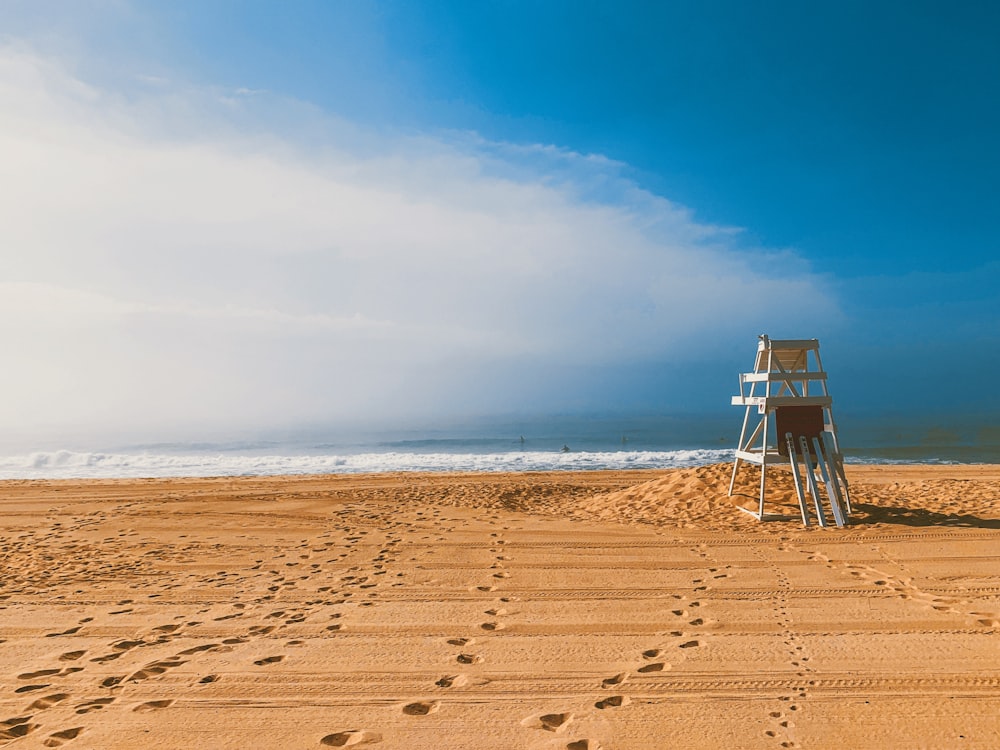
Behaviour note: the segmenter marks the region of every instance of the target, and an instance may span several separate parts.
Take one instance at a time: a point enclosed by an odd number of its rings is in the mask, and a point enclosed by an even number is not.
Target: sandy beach
[[[568,748],[996,748],[1000,739],[1000,466],[849,466],[856,512],[849,528],[806,529],[796,520],[759,523],[733,508],[755,494],[754,469],[741,470],[741,496],[726,498],[729,465],[659,471],[505,474],[401,474],[257,478],[2,482],[3,584],[0,598],[0,739],[12,747],[131,748]],[[791,483],[775,479],[770,497],[792,509]]]

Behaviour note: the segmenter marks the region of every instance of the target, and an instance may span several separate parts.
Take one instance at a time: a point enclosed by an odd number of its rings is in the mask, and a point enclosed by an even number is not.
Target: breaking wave
[[[419,471],[434,472],[514,472],[537,471],[665,468],[688,467],[732,460],[732,449],[696,449],[665,451],[445,453],[388,452],[335,455],[243,455],[228,453],[194,453],[184,454],[76,452],[68,451],[38,452],[27,455],[0,457],[0,479],[129,478],[292,475],[299,474],[393,472]]]

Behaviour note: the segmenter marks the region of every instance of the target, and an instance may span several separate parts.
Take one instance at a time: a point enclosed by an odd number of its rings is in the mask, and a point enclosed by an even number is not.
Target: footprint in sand
[[[140,639],[135,640],[124,640],[113,643],[111,647],[117,651],[126,651],[139,646],[146,645],[146,642]]]
[[[382,738],[380,734],[356,730],[349,730],[328,735],[322,738],[320,742],[323,746],[340,747],[345,747],[366,744],[371,744],[381,742]]]
[[[555,713],[543,715],[538,718],[542,729],[553,732],[560,732],[564,730],[573,717],[573,713],[566,712],[562,713]]]
[[[91,662],[96,663],[104,663],[115,660],[121,657],[124,652],[115,652],[90,659]]]
[[[19,694],[29,692],[46,688],[51,685],[47,683],[45,684],[40,684],[28,685],[15,689],[14,692]]]
[[[53,675],[59,673],[60,669],[46,669],[44,670],[39,670],[34,672],[18,674],[17,679],[22,680],[29,680],[44,676]]]
[[[607,688],[623,684],[627,678],[627,673],[619,673],[602,681],[602,687]]]
[[[79,736],[83,731],[83,727],[75,727],[51,733],[42,744],[46,747],[59,747]]]
[[[85,714],[93,711],[102,709],[106,706],[114,702],[116,698],[106,698],[94,699],[78,705],[76,709],[76,714]]]
[[[460,674],[458,675],[451,675],[443,677],[436,681],[435,685],[442,688],[460,687],[466,685],[468,682],[468,677]]]
[[[451,645],[458,646],[463,646],[468,645],[474,642],[474,638],[461,637],[457,638],[448,639],[447,643]]]
[[[46,634],[45,637],[59,637],[61,636],[72,635],[78,632],[81,628],[77,626],[61,632],[53,633]]]
[[[38,728],[39,725],[29,723],[31,716],[13,718],[0,722],[0,741],[7,740],[11,740],[26,736]]]
[[[489,631],[494,631],[501,630],[505,628],[505,624],[498,622],[485,622],[487,623],[482,623],[480,627],[484,630]]]
[[[133,712],[142,713],[163,709],[168,707],[174,703],[174,701],[170,699],[166,699],[162,700],[152,701],[142,703],[135,706],[132,710]]]
[[[627,696],[619,695],[610,696],[595,703],[595,707],[601,710],[612,707],[620,707],[630,704],[630,700]]]
[[[87,652],[84,650],[75,651],[69,652],[64,653],[59,656],[59,660],[64,661],[71,661],[76,660],[83,656]]]
[[[692,640],[678,645],[678,648],[685,649],[690,648],[699,647],[703,645],[701,641],[697,640]]]
[[[33,702],[28,708],[32,710],[44,710],[64,700],[69,697],[69,693],[58,693],[40,698]]]
[[[663,671],[671,666],[664,662],[653,662],[637,669],[637,672],[645,674]]]
[[[455,660],[460,663],[469,665],[474,664],[479,664],[485,660],[481,655],[475,654],[468,654],[464,653],[458,655]]]
[[[189,648],[182,651],[177,655],[190,655],[204,651],[218,648],[220,644],[210,643]]]
[[[440,708],[440,701],[428,701],[426,702],[416,702],[408,704],[402,708],[403,713],[412,716],[421,716],[431,714],[437,712]]]
[[[566,745],[566,750],[601,750],[601,745],[596,740],[582,739],[571,742]]]
[[[147,665],[129,677],[127,681],[134,682],[141,681],[153,676],[162,674],[171,668],[181,666],[187,662],[179,660],[162,660],[164,661],[154,662]]]
[[[254,664],[258,666],[262,666],[277,663],[283,661],[285,657],[282,655],[272,656],[263,658],[255,661]]]

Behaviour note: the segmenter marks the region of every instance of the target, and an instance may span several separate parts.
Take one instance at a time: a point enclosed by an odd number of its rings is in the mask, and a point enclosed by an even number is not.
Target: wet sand
[[[3,572],[0,611],[0,742],[16,747],[119,748],[593,748],[996,748],[1000,741],[1000,466],[848,467],[856,513],[849,528],[806,529],[796,520],[760,523],[733,508],[736,501],[752,504],[757,482],[753,469],[740,470],[740,496],[726,498],[729,465],[684,470],[521,474],[404,474],[224,479],[1,482]],[[794,511],[790,481],[769,476],[769,503]]]

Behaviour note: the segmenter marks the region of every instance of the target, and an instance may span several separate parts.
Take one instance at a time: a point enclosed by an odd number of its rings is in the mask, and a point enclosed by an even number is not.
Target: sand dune
[[[850,467],[856,522],[846,529],[806,529],[794,521],[760,524],[733,508],[756,494],[752,469],[742,473],[738,496],[727,498],[728,465],[669,471],[446,475],[410,474],[351,476],[0,483],[3,518],[0,622],[0,742],[16,747],[119,748],[689,748],[1000,747],[1000,470],[995,467]],[[768,501],[794,510],[791,483],[775,476]]]

